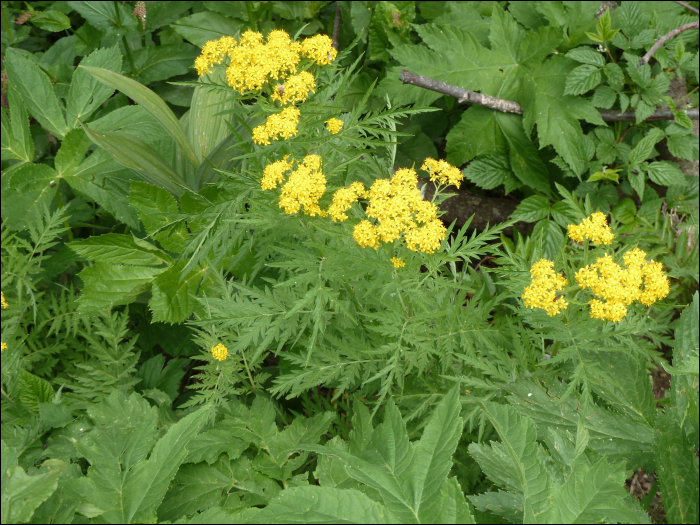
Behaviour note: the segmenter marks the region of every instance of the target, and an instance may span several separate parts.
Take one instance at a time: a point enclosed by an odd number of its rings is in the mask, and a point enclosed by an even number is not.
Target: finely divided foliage
[[[687,166],[697,161],[698,17],[694,2],[621,2],[612,11],[598,2],[70,2],[2,5],[2,522],[200,523],[590,523],[698,523],[698,179]]]

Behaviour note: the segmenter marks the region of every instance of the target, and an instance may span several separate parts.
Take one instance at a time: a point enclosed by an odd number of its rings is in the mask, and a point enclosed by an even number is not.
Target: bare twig
[[[658,38],[657,42],[653,45],[645,55],[640,59],[639,66],[647,64],[655,52],[670,39],[689,29],[698,29],[700,23],[697,21],[681,26]]]
[[[339,30],[342,16],[341,11],[340,3],[336,1],[336,11],[332,36],[333,46],[337,51],[338,48],[338,42]]]
[[[524,114],[520,104],[514,101],[506,100],[475,92],[403,70],[400,77],[404,84],[409,84],[441,93],[456,98],[459,103],[473,103],[499,111],[509,113]],[[624,112],[613,110],[600,110],[601,118],[605,121],[633,121],[637,119],[634,111]],[[670,120],[674,118],[673,113],[667,109],[661,109],[649,116],[646,120]],[[691,108],[685,111],[691,120],[699,120],[699,113],[697,108]]]
[[[595,15],[595,18],[598,19],[608,10],[612,11],[619,7],[616,1],[601,1],[601,5]]]
[[[700,13],[697,9],[690,5],[685,2],[680,1],[676,1],[674,2],[692,11],[696,14],[700,14]]]

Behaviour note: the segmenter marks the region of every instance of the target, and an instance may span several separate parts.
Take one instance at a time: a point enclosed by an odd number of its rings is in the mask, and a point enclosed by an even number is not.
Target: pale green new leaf
[[[106,69],[93,67],[79,66],[85,69],[101,82],[120,91],[139,104],[154,117],[173,138],[185,154],[190,163],[195,167],[199,166],[201,159],[196,156],[178,119],[164,101],[149,89],[136,81],[122,76]]]
[[[68,463],[57,459],[49,459],[41,465],[49,471],[30,476],[26,474],[23,468],[18,465],[11,466],[5,470],[6,445],[3,440],[2,445],[3,467],[2,499],[2,523],[20,523],[29,521],[37,508],[52,495],[58,485],[58,480]]]
[[[71,249],[86,259],[97,262],[117,264],[126,264],[138,266],[148,266],[166,264],[171,264],[173,261],[171,257],[151,244],[130,235],[111,233],[72,242],[68,244]]]
[[[85,121],[106,100],[114,93],[114,88],[101,83],[83,68],[77,68],[73,74],[66,107],[66,118],[68,129],[79,127],[79,121]],[[122,57],[117,44],[109,48],[98,49],[83,59],[80,65],[101,68],[115,72],[121,72]]]
[[[484,413],[498,433],[501,440],[500,447],[505,456],[500,456],[498,450],[490,450],[484,445],[471,444],[469,449],[483,467],[488,457],[499,457],[498,464],[508,464],[509,481],[523,497],[523,521],[529,523],[538,522],[550,506],[549,495],[552,485],[551,476],[538,459],[538,445],[536,441],[537,434],[534,423],[528,418],[521,416],[514,408],[489,402],[483,405]],[[487,466],[484,470],[489,477],[496,473]]]
[[[308,486],[290,488],[281,492],[279,497],[271,501],[271,503],[255,516],[253,523],[355,523],[359,524],[370,523],[396,523],[395,519],[384,506],[358,491],[350,489],[345,490],[327,487]]]
[[[58,138],[63,139],[68,130],[63,114],[49,77],[32,61],[28,57],[22,56],[12,49],[8,49],[4,62],[9,82],[21,95],[29,111],[41,125]]]

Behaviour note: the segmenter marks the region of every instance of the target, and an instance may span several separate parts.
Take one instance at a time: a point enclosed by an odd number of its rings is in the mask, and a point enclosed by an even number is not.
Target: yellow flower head
[[[539,262],[534,263],[530,271],[532,283],[523,290],[522,298],[526,307],[544,309],[549,316],[557,315],[560,311],[567,308],[568,303],[560,296],[556,292],[564,290],[567,285],[567,281],[565,277],[559,274],[554,271],[554,262],[542,258]]]
[[[326,179],[321,170],[321,157],[317,155],[308,155],[290,176],[283,187],[279,202],[279,207],[284,209],[286,214],[298,213],[303,206],[305,214],[313,216],[317,215],[325,216],[326,212],[320,209],[318,202],[325,192],[326,186]]]
[[[396,171],[391,179],[379,179],[375,181],[369,191],[369,204],[366,210],[366,216],[377,220],[377,224],[373,230],[382,242],[389,243],[403,236],[409,249],[426,253],[432,253],[438,249],[446,234],[446,229],[442,223],[437,217],[437,207],[432,203],[423,200],[417,186],[417,175],[414,170],[404,168]]]
[[[296,107],[291,106],[284,109],[279,113],[273,114],[268,117],[265,124],[257,127],[253,129],[252,139],[256,144],[263,145],[270,145],[270,139],[275,140],[279,137],[286,139],[297,135],[300,112]]]
[[[222,361],[226,359],[228,355],[228,349],[221,343],[211,348],[211,351],[214,358],[219,361]]]
[[[645,261],[646,253],[640,249],[636,248],[626,253],[623,257],[624,269],[614,262],[609,254],[597,259],[595,263],[579,270],[576,274],[577,284],[582,288],[588,288],[605,303],[597,299],[590,300],[591,312],[591,317],[616,322],[620,322],[627,312],[627,307],[636,300],[647,306],[668,295],[669,291],[669,284],[668,279],[663,273],[662,265],[653,261],[649,262]]]
[[[264,170],[261,182],[261,189],[266,190],[275,189],[284,180],[285,172],[292,170],[292,163],[287,161],[287,157],[283,160],[279,160],[268,165]]]
[[[337,134],[342,128],[344,124],[342,120],[336,118],[332,118],[324,122],[329,132],[333,134]]]
[[[437,160],[430,158],[426,158],[421,168],[421,169],[430,173],[430,180],[442,184],[446,184],[455,185],[458,189],[464,177],[457,167],[455,167],[443,160]]]
[[[3,342],[1,342],[0,345],[0,353],[4,352],[8,347],[7,343]]]
[[[238,45],[235,39],[229,36],[225,36],[216,41],[209,41],[203,46],[201,55],[195,61],[195,68],[200,76],[211,71],[212,66],[222,63],[229,55],[230,51]]]
[[[271,99],[278,101],[284,105],[306,101],[309,92],[315,92],[315,80],[312,74],[307,71],[303,72],[287,77],[284,84],[277,85],[272,94]]]
[[[6,300],[3,292],[0,292],[0,300],[2,308],[5,309],[9,308],[9,305]]]
[[[379,245],[379,241],[376,229],[376,227],[366,220],[363,220],[355,226],[353,234],[354,239],[361,247],[369,247],[377,249]]]
[[[301,44],[301,54],[305,57],[315,60],[318,65],[328,65],[337,57],[337,51],[332,45],[333,43],[330,37],[326,35],[317,35],[313,37],[305,39]]]
[[[342,188],[336,191],[333,195],[333,201],[328,210],[328,214],[334,222],[341,222],[349,218],[345,212],[351,207],[353,203],[357,202],[360,197],[365,197],[367,193],[362,182],[354,182],[347,188]]]
[[[395,267],[398,268],[405,267],[405,262],[403,262],[401,258],[392,257],[390,260]]]
[[[578,242],[583,242],[584,238],[588,238],[595,244],[601,244],[608,245],[612,243],[614,235],[606,221],[605,215],[601,212],[595,212],[589,217],[584,219],[580,225],[568,225],[568,234],[570,238]]]

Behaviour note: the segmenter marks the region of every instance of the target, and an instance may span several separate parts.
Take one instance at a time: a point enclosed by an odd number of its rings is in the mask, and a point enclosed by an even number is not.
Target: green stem
[[[241,353],[248,376],[249,379],[251,383],[253,390],[257,390],[257,388],[254,382],[249,368],[247,362],[245,355],[245,350],[242,350]]]
[[[5,26],[9,41],[12,43],[14,42],[10,30],[7,20],[5,16],[5,10],[3,6],[0,10],[0,13],[2,20],[3,25]]]
[[[122,35],[122,42],[125,48],[127,58],[131,67],[131,72],[132,76],[135,76],[136,72],[136,70],[129,46],[125,37],[125,35]]]
[[[48,51],[47,50],[46,46],[44,45],[43,41],[36,30],[35,27],[30,24],[29,25],[30,29],[39,42],[44,52]]]
[[[67,220],[62,224],[68,229],[68,233],[67,234],[70,241],[74,241],[74,237],[68,220]],[[56,201],[59,208],[63,208],[63,204],[57,187],[56,196]]]
[[[616,63],[612,55],[608,46],[607,42],[606,40],[605,45],[608,54],[610,57],[612,62],[615,63]]]
[[[252,2],[251,1],[247,1],[245,2],[248,15],[249,21],[253,30],[257,32],[258,31],[257,22],[255,18],[252,6]]]

